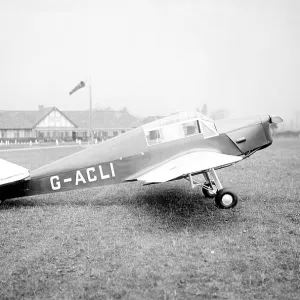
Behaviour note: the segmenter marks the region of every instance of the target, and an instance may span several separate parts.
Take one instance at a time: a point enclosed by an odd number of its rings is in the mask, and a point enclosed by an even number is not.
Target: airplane
[[[237,205],[238,197],[234,191],[223,187],[217,175],[215,170],[230,166],[249,157],[258,151],[270,146],[273,142],[270,127],[273,123],[277,124],[283,121],[281,117],[273,115],[265,115],[234,119],[226,119],[215,121],[197,111],[191,112],[180,112],[148,123],[101,143],[93,145],[85,149],[32,171],[4,160],[0,158],[0,199],[4,200],[28,196],[116,184],[124,182],[141,181],[146,185],[167,182],[182,179],[188,180],[192,188],[200,187],[205,197],[215,199],[215,205],[222,209],[230,209]],[[204,182],[197,181],[194,177],[203,174]]]

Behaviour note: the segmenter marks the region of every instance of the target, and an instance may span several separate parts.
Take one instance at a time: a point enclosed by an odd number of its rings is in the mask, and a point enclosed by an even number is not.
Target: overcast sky
[[[125,106],[135,115],[165,115],[180,109],[194,109],[206,103],[209,109],[226,108],[231,112],[231,116],[264,113],[274,113],[285,116],[291,115],[300,108],[300,1],[294,0],[208,1],[174,0],[44,0],[0,0],[0,110],[28,110],[37,109],[37,105],[56,106],[62,110],[89,109],[88,89],[81,89],[70,97],[69,92],[78,82],[91,76],[93,101],[95,106],[119,109]]]

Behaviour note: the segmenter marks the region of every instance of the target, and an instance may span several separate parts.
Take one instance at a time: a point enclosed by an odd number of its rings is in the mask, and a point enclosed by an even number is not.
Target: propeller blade
[[[270,116],[270,123],[274,123],[277,124],[283,122],[283,119],[281,117],[274,115],[275,116]]]

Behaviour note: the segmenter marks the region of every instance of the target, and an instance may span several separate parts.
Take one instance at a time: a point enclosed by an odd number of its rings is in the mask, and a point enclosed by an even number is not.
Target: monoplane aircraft
[[[192,188],[201,187],[204,196],[215,199],[216,206],[224,209],[233,208],[237,203],[238,197],[231,189],[223,188],[215,170],[232,165],[250,156],[257,151],[266,148],[272,144],[270,124],[283,122],[280,117],[268,115],[256,116],[244,119],[221,120],[216,122],[198,112],[180,112],[136,128],[106,141],[92,146],[69,156],[32,171],[0,159],[0,199],[3,200],[12,198],[101,186],[133,181],[141,181],[145,184],[154,184],[183,179],[188,180]],[[204,182],[199,182],[193,176],[203,174]]]

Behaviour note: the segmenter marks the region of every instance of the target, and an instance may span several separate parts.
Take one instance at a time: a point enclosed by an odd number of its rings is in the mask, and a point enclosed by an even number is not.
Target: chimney
[[[39,111],[43,111],[44,109],[44,105],[38,105],[38,109]]]

